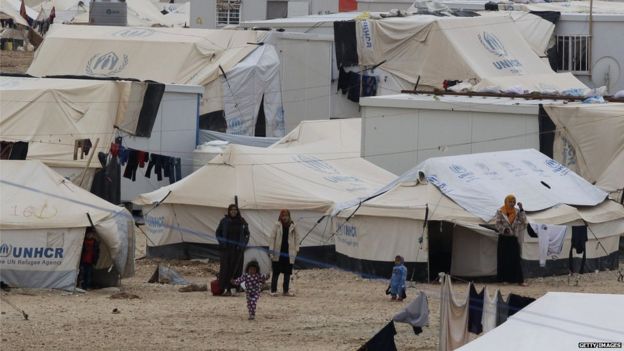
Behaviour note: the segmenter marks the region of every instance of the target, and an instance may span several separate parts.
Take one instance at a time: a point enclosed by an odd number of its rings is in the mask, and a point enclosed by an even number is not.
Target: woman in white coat
[[[283,280],[283,296],[295,296],[289,290],[289,283],[292,272],[293,265],[299,249],[299,236],[294,223],[291,218],[289,210],[284,209],[280,211],[279,220],[275,225],[271,235],[269,246],[273,273],[271,281],[271,295],[274,296],[277,294],[277,285],[280,272],[284,275]]]

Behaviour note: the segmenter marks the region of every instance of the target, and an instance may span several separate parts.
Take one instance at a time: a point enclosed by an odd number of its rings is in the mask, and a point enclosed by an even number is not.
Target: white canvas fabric
[[[419,86],[431,88],[442,88],[443,81],[447,79],[470,81],[474,84],[484,80],[496,80],[498,85],[517,85],[520,77],[523,89],[531,91],[544,91],[544,85],[540,82],[547,81],[548,87],[558,91],[570,89],[588,89],[585,85],[578,80],[568,75],[558,75],[538,56],[520,33],[511,16],[499,16],[477,17],[450,17],[417,16],[358,21],[356,25],[359,65],[372,66],[384,62],[381,66],[384,70],[413,84],[419,80]],[[540,49],[546,45],[541,41],[535,45]],[[516,19],[523,24],[523,18]],[[536,34],[534,41],[541,35]]]
[[[624,104],[620,103],[596,104],[576,104],[543,106],[559,132],[555,135],[554,152],[554,158],[600,188],[608,192],[614,192],[624,187],[624,135]]]
[[[524,209],[530,212],[544,210],[559,204],[565,204],[583,206],[594,206],[603,202],[607,194],[594,186],[564,166],[533,149],[497,152],[430,158],[400,177],[395,183],[421,177],[425,178],[467,211],[487,221],[493,218],[497,209],[501,207],[504,198],[509,194],[514,194],[519,202],[523,203]]]
[[[275,145],[268,148],[259,148],[236,145],[229,145],[222,155],[216,157],[203,167],[181,181],[153,192],[141,195],[133,201],[138,204],[150,206],[163,201],[150,215],[153,219],[146,222],[154,245],[162,245],[180,242],[195,242],[216,243],[213,234],[228,205],[234,202],[236,195],[242,214],[250,224],[251,237],[250,245],[267,246],[270,231],[278,217],[279,210],[285,208],[292,211],[293,217],[302,236],[314,228],[313,232],[304,244],[328,245],[327,239],[332,233],[331,221],[325,220],[315,224],[323,216],[330,213],[337,203],[367,194],[393,179],[394,175],[360,158],[359,154],[360,146],[359,142],[361,126],[359,119],[349,120],[315,121],[304,122]],[[186,232],[178,228],[191,228]]]
[[[0,191],[3,200],[0,205],[0,232],[2,240],[0,247],[1,276],[3,281],[25,287],[54,288],[66,289],[75,286],[79,261],[85,229],[91,225],[87,214],[89,214],[102,243],[101,257],[98,263],[98,268],[107,268],[113,264],[124,278],[134,273],[134,241],[133,222],[130,213],[122,207],[117,207],[82,189],[66,180],[39,161],[17,161],[1,160],[0,165]]]
[[[564,239],[567,231],[567,226],[530,223],[531,227],[538,236],[539,248],[539,262],[541,267],[545,267],[547,257],[554,255],[560,255],[562,251]]]
[[[482,336],[458,349],[462,351],[477,350],[481,351],[498,350],[504,345],[506,350],[562,350],[578,349],[581,342],[622,342],[622,330],[619,326],[624,325],[624,315],[612,312],[624,309],[624,294],[597,294],[581,293],[549,292],[509,318],[506,322]]]
[[[449,351],[454,350],[468,342],[469,338],[468,328],[469,306],[469,295],[464,298],[457,298],[453,290],[450,276],[445,276],[444,281],[441,287],[440,312],[440,326],[438,350],[443,351]]]
[[[230,134],[207,130],[199,130],[199,145],[209,142],[214,141],[222,141],[234,144],[259,147],[268,147],[273,144],[279,141],[281,138],[273,137],[255,137],[243,135],[236,135]]]
[[[497,299],[498,293],[499,295],[499,291],[497,288],[491,296],[487,286],[485,286],[484,295],[484,299],[482,319],[482,325],[484,334],[495,328],[496,328]]]
[[[29,27],[28,23],[20,14],[20,8],[21,4],[19,0],[0,0],[0,13],[5,17],[11,18],[15,23],[25,27]],[[26,7],[27,13],[28,16],[34,19],[37,17],[37,13],[29,7]]]
[[[282,137],[285,133],[285,125],[280,85],[280,59],[273,45],[264,45],[259,47],[226,74],[221,76],[224,110],[228,133],[238,135],[254,135],[258,115],[262,103],[264,109],[266,132],[266,137]]]
[[[163,15],[155,4],[148,0],[126,0],[127,6],[127,25],[134,27],[180,27],[184,26],[185,22],[175,18]],[[67,22],[74,24],[89,25],[89,1],[82,1],[84,5],[79,7],[79,0],[61,0],[59,8],[61,11],[67,13],[62,17],[67,18]],[[186,24],[189,25],[190,21],[186,21]],[[55,4],[60,1],[54,0]],[[68,15],[73,13],[73,17]]]
[[[75,140],[89,138],[95,147],[96,139],[100,139],[97,149],[92,147],[90,154],[108,150],[113,139],[115,126],[128,132],[135,132],[147,83],[138,82],[40,78],[10,77],[0,77],[0,138],[5,141],[29,141],[28,159],[36,159],[55,167],[78,167],[83,168],[87,166],[88,157],[73,159],[74,145]],[[100,167],[96,157],[88,167]]]
[[[221,70],[228,72],[258,47],[255,43],[259,43],[266,34],[255,31],[218,30],[183,28],[142,28],[103,26],[78,26],[53,24],[39,48],[27,73],[34,76],[59,75],[85,75],[99,77],[118,77],[157,81],[163,83],[189,84],[203,86],[205,91],[200,104],[200,114],[223,109],[223,93],[220,84],[213,84],[221,74]]]

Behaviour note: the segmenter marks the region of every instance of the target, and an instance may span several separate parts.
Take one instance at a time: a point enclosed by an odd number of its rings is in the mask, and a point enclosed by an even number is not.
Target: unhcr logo
[[[151,29],[145,28],[131,28],[115,32],[111,35],[118,37],[129,38],[143,38],[151,36],[155,34],[155,31]]]
[[[1,245],[0,246],[0,257],[8,257],[10,254],[12,250],[12,246],[5,243]]]
[[[87,63],[85,71],[88,75],[97,76],[114,76],[123,70],[127,66],[128,62],[128,56],[124,54],[124,55],[120,57],[115,53],[113,51],[101,54],[97,54],[91,57]]]
[[[498,37],[491,33],[487,32],[483,32],[482,34],[478,34],[478,37],[483,46],[490,52],[495,55],[500,56],[506,56],[507,52],[504,46]]]
[[[321,173],[330,174],[339,174],[340,172],[330,164],[316,157],[311,155],[301,154],[294,156],[294,160],[299,163],[313,170]]]

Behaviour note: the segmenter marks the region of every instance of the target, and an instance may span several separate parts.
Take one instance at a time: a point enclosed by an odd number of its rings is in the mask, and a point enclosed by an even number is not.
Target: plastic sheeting
[[[227,133],[238,135],[254,135],[259,112],[262,104],[264,110],[266,137],[282,137],[285,133],[285,125],[280,86],[280,59],[273,45],[265,45],[259,47],[226,74],[221,76],[222,88],[224,96],[223,100],[225,117],[227,124]]]
[[[255,137],[243,135],[236,135],[230,134],[207,130],[199,130],[199,143],[202,144],[207,142],[216,141],[225,141],[232,144],[259,147],[268,147],[274,144],[280,140],[280,138],[274,137]]]

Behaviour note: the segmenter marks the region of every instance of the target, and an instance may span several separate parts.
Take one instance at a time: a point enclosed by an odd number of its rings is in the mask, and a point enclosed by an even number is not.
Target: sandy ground
[[[123,280],[120,289],[112,288],[73,294],[61,291],[16,289],[3,293],[0,305],[0,350],[60,349],[77,350],[88,348],[102,350],[354,350],[365,343],[414,297],[418,289],[425,291],[429,297],[430,325],[417,337],[408,325],[396,324],[398,333],[395,339],[399,350],[435,350],[438,336],[440,287],[436,284],[418,284],[408,289],[408,299],[403,302],[390,302],[384,294],[388,281],[363,279],[354,274],[333,269],[298,271],[291,285],[296,297],[271,297],[266,292],[260,297],[256,321],[248,321],[244,293],[234,297],[214,297],[208,292],[180,293],[177,286],[146,283],[160,261],[148,259],[137,260],[137,271],[134,277]],[[583,274],[578,285],[568,284],[567,276],[531,279],[528,287],[489,284],[501,288],[504,294],[512,292],[526,296],[539,297],[549,291],[560,291],[606,293],[624,293],[624,283],[616,281],[616,271]],[[162,261],[194,283],[203,284],[213,279],[218,267],[217,262],[181,261]],[[139,299],[111,299],[110,295],[119,291],[137,295]],[[456,282],[455,287],[458,298],[467,294],[467,284]],[[29,321],[10,306],[7,301],[29,313]],[[142,236],[138,235],[138,246],[142,245]],[[119,314],[111,313],[118,308]]]
[[[5,73],[25,73],[30,65],[33,59],[34,52],[28,52],[12,51],[0,50],[0,72]]]

